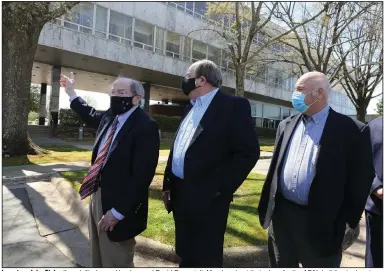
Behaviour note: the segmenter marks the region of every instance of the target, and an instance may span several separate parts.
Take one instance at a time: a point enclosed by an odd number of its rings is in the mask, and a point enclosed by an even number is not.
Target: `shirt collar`
[[[196,104],[201,107],[205,107],[209,105],[213,98],[216,93],[218,92],[219,88],[217,88],[204,95],[199,97],[194,101],[190,101],[192,105],[194,105]]]
[[[128,118],[138,106],[136,106],[138,105],[134,106],[129,110],[126,112],[122,114],[118,115],[118,121],[120,124],[124,124],[125,122]]]
[[[322,109],[322,110],[315,114],[310,117],[305,117],[307,116],[303,115],[303,119],[305,123],[310,122],[308,121],[313,120],[313,122],[317,124],[328,114],[330,108],[331,107],[327,105],[327,106]]]

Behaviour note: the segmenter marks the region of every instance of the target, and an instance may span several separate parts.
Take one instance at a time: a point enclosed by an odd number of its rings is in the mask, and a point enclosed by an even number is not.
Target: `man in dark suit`
[[[92,155],[92,165],[82,184],[79,192],[82,199],[91,196],[90,205],[89,230],[92,255],[92,267],[133,267],[135,237],[145,230],[147,225],[148,203],[148,188],[153,178],[158,161],[159,151],[159,137],[157,124],[145,113],[139,107],[140,101],[144,94],[144,90],[140,82],[127,78],[119,78],[114,82],[110,93],[111,104],[110,109],[103,113],[99,113],[93,108],[87,105],[74,91],[74,80],[72,72],[70,77],[62,75],[62,84],[70,98],[72,108],[89,126],[97,128],[97,136]]]
[[[247,99],[232,96],[225,94],[219,90],[222,83],[222,77],[220,71],[212,61],[206,60],[201,60],[190,66],[182,85],[182,90],[191,100],[182,119],[173,144],[166,168],[163,187],[164,193],[164,200],[167,210],[173,212],[175,222],[176,238],[176,252],[181,259],[180,267],[223,267],[223,243],[230,203],[236,190],[243,182],[258,160],[260,152],[259,145],[252,121],[250,105]]]
[[[367,200],[365,208],[366,218],[366,254],[365,267],[370,268],[383,268],[383,137],[383,118],[382,116],[370,122],[368,125],[370,132],[372,147],[373,159],[375,172],[375,176],[370,190],[370,194]]]
[[[262,192],[258,210],[261,225],[265,228],[269,227],[270,243],[269,249],[274,248],[274,257],[271,262],[281,268],[297,268],[300,262],[303,267],[319,268],[324,267],[339,267],[342,255],[342,243],[347,222],[352,229],[356,227],[363,212],[373,173],[369,136],[367,132],[361,132],[363,124],[336,112],[328,106],[328,96],[330,85],[325,75],[318,72],[310,72],[303,75],[296,83],[296,90],[293,94],[292,101],[294,108],[300,113],[289,117],[280,123],[277,132],[273,157]]]

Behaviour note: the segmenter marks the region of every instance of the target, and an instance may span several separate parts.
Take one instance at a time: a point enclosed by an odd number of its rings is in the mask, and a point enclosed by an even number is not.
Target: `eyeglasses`
[[[124,96],[132,94],[130,93],[130,89],[112,89],[106,93],[110,96]]]

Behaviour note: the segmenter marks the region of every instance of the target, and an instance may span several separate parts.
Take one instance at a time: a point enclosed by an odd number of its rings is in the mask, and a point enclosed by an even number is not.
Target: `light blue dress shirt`
[[[113,140],[114,141],[118,133],[126,121],[130,116],[136,109],[139,106],[133,106],[130,110],[124,113],[117,116],[118,118],[118,122],[110,147],[110,149],[113,144]],[[107,130],[104,134],[100,142],[97,155],[98,154],[99,154],[111,130],[111,123]],[[111,211],[114,216],[118,219],[120,220],[124,219],[124,216],[122,215],[113,208],[112,207]],[[74,99],[78,98],[78,96],[72,96],[70,97],[70,101],[71,103]],[[79,97],[79,100],[80,98],[83,103],[85,101]]]
[[[289,144],[287,153],[285,158],[280,180],[281,194],[287,199],[301,205],[308,205],[308,195],[315,173],[315,168],[317,161],[319,150],[319,144],[329,112],[330,107],[327,106],[316,114],[307,118],[303,115],[296,128]]]
[[[202,118],[210,104],[215,95],[219,90],[218,88],[202,96],[197,98],[195,102],[192,101],[193,107],[183,121],[178,131],[177,136],[175,140],[173,152],[172,167],[172,173],[176,176],[182,179],[184,178],[184,161],[186,152],[189,146],[195,132]]]

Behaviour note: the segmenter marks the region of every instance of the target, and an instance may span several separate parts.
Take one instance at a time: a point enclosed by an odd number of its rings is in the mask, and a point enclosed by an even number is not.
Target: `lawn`
[[[61,162],[66,162],[91,161],[91,151],[82,149],[70,145],[66,146],[61,146],[43,147],[50,153],[42,155],[29,155],[10,157],[3,157],[3,166],[12,166],[34,164],[56,163]],[[172,143],[172,139],[161,139],[160,143],[160,147],[159,156],[168,156],[169,154]],[[260,147],[261,151],[273,152],[274,148],[274,139],[262,138],[260,141]]]
[[[234,200],[231,205],[224,245],[226,247],[230,247],[256,245],[266,244],[267,232],[261,228],[258,219],[257,207],[259,200],[261,191],[265,176],[252,172],[235,194]],[[172,214],[168,214],[165,210],[161,198],[161,186],[162,186],[165,163],[160,163],[157,168],[155,176],[150,188],[149,210],[148,225],[147,230],[141,235],[169,245],[174,246],[174,224]],[[80,185],[86,174],[86,170],[72,172],[64,172],[60,174],[69,181],[74,189],[79,191]]]
[[[78,148],[73,146],[69,145],[67,146],[62,146],[44,147],[44,149],[48,151],[48,154],[40,155],[29,155],[9,157],[3,157],[3,166],[12,166],[34,164],[41,164],[59,162],[66,162],[87,161],[91,161],[91,151]]]

